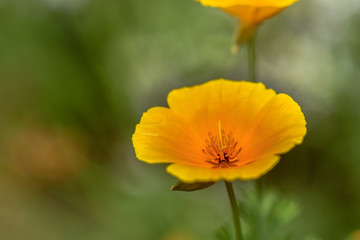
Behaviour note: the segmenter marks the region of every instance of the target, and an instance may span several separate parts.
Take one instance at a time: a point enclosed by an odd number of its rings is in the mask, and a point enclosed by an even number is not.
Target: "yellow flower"
[[[241,27],[239,31],[239,35],[237,41],[238,44],[244,43],[250,39],[256,31],[256,27],[263,21],[276,15],[289,6],[298,0],[198,0],[203,6],[217,7],[234,16],[238,18],[241,22]]]
[[[258,178],[266,173],[278,163],[280,157],[278,155],[288,151],[296,145],[301,143],[306,132],[306,122],[303,114],[298,104],[289,96],[285,94],[276,94],[272,89],[266,89],[262,83],[241,82],[221,79],[211,81],[201,85],[174,90],[169,93],[167,100],[170,108],[156,107],[149,109],[142,117],[133,136],[133,143],[137,158],[148,163],[171,163],[166,171],[186,183],[224,180],[231,181],[238,179],[248,180]]]
[[[352,233],[349,239],[350,240],[360,240],[360,229],[358,230],[356,230],[356,231]]]

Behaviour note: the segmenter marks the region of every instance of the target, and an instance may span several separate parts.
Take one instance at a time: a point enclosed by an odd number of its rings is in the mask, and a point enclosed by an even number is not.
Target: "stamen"
[[[243,148],[237,146],[237,143],[231,132],[226,133],[221,127],[221,123],[222,122],[218,121],[219,132],[219,136],[214,136],[209,131],[209,138],[205,142],[206,144],[204,149],[202,149],[203,153],[205,154],[207,158],[206,162],[212,165],[212,168],[216,168],[221,167],[221,168],[234,167],[238,166],[235,163],[239,161],[237,156]]]
[[[221,123],[219,119],[218,124],[219,132],[219,136],[221,147],[221,151],[224,147],[223,146],[222,136]]]

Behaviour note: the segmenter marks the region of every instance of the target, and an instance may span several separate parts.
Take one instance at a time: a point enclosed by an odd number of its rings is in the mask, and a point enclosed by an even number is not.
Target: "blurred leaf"
[[[294,202],[276,194],[272,191],[267,191],[263,193],[263,198],[261,198],[253,191],[244,191],[243,198],[239,207],[240,215],[243,219],[245,223],[245,231],[246,239],[251,240],[280,240],[291,239],[286,227],[298,214],[298,207]]]
[[[235,240],[235,236],[234,234],[235,232],[233,228],[232,228],[228,225],[223,225],[216,231],[214,240]],[[232,224],[231,226],[233,226]]]
[[[294,202],[274,193],[273,191],[267,191],[262,194],[262,198],[254,191],[246,190],[244,189],[241,202],[238,207],[245,240],[289,240],[294,239],[288,229],[289,224],[298,214],[298,207]],[[229,223],[220,227],[215,235],[215,239],[220,240],[230,240],[235,239],[232,222]]]
[[[344,240],[360,240],[360,229],[358,229],[351,233],[351,235]],[[315,240],[317,240],[316,238]]]
[[[311,234],[307,236],[303,239],[306,240],[321,240],[323,239],[319,237],[312,234]]]
[[[201,182],[189,183],[185,183],[181,181],[179,181],[179,182],[172,186],[170,188],[171,191],[194,191],[204,189],[209,187],[216,183],[214,182]]]

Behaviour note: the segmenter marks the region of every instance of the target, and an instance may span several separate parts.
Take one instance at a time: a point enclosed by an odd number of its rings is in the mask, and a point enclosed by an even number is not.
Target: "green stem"
[[[248,50],[248,81],[254,82],[258,81],[256,79],[256,48],[255,44],[256,40],[256,34],[254,34],[254,36],[249,40],[248,45],[247,52]]]
[[[229,182],[225,181],[225,183],[232,211],[233,218],[236,236],[236,240],[243,240],[243,238],[240,221],[239,216],[238,209],[234,192],[233,187],[231,182]]]

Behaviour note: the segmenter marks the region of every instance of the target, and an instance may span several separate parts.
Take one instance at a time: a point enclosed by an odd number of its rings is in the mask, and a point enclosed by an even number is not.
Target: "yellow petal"
[[[242,24],[254,24],[258,25],[259,24],[263,21],[274,16],[274,15],[278,14],[283,10],[286,8],[282,7],[262,7],[246,5],[234,5],[236,6],[225,7],[227,8],[222,8],[224,11],[242,20]]]
[[[137,126],[132,138],[135,151],[137,158],[148,163],[174,163],[178,162],[196,165],[198,157],[201,152],[201,147],[202,141],[198,139],[189,126],[176,114],[168,108],[159,107],[155,107],[150,109],[145,113],[143,115],[140,122]]]
[[[262,83],[254,83],[242,81],[232,81],[220,79],[207,82],[207,83],[189,88],[183,88],[171,91],[168,97],[168,103],[171,109],[179,115],[193,127],[202,139],[207,139],[209,132],[213,134],[218,132],[218,123],[221,122],[222,128],[233,133],[240,139],[248,130],[253,120],[267,102],[275,96],[275,92],[270,89],[266,89]]]
[[[233,181],[237,179],[246,180],[256,179],[265,174],[269,171],[277,164],[279,160],[279,156],[271,156],[269,157],[260,159],[244,166],[233,168],[219,168],[215,169],[211,168],[205,168],[197,167],[175,163],[168,166],[166,170],[169,173],[184,182],[189,183],[200,181],[204,182],[209,181],[218,181],[220,180]]]
[[[205,6],[218,7],[223,8],[238,5],[244,5],[260,7],[285,7],[289,6],[298,0],[198,0],[201,4]]]
[[[243,23],[250,24],[258,25],[263,21],[274,16],[279,13],[287,7],[298,0],[261,0],[256,1],[252,0],[199,0],[204,6],[217,7],[222,9],[226,12],[240,19]]]
[[[296,145],[301,143],[306,133],[306,123],[305,118],[298,104],[289,96],[285,94],[278,94],[266,104],[259,114],[255,118],[251,127],[239,144],[243,147],[241,154],[242,154],[242,158],[249,160],[265,157],[271,155],[284,153],[288,151]]]

